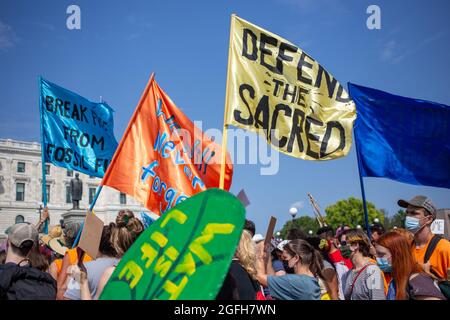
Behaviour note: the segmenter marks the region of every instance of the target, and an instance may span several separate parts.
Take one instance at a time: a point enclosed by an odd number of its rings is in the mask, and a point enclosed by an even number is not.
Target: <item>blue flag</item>
[[[450,188],[450,107],[442,104],[398,96],[381,91],[348,83],[349,93],[356,104],[357,118],[354,129],[356,144],[361,163],[361,175],[367,177],[383,177],[410,184]]]
[[[140,214],[141,218],[142,219],[140,219],[144,226],[144,229],[146,229],[155,221],[150,215],[143,211]]]
[[[75,93],[40,78],[40,107],[41,121],[44,161],[55,165],[102,178],[113,156],[118,144],[114,136],[113,110],[108,104],[91,102]]]

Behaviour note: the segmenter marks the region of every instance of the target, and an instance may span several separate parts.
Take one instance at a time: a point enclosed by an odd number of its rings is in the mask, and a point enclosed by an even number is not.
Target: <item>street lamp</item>
[[[294,207],[292,207],[289,209],[289,213],[292,217],[292,219],[293,221],[298,212],[298,209]]]

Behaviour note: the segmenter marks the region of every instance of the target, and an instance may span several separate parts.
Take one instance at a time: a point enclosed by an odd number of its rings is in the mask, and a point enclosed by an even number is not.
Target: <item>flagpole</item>
[[[356,152],[357,156],[357,160],[359,177],[361,191],[363,203],[364,216],[367,233],[370,241],[371,238],[371,231],[370,231],[368,215],[366,199],[363,178],[361,172],[361,166],[362,166],[356,137],[356,133],[354,129],[354,139]]]
[[[39,92],[38,96],[39,100],[40,122],[41,122],[40,126],[41,154],[42,184],[42,188],[43,202],[44,208],[47,207],[46,181],[45,163],[44,146],[44,127],[43,129],[44,121],[43,116],[42,99],[41,94],[42,96],[42,77],[38,76],[39,87]],[[48,219],[46,219],[44,223],[44,227],[43,229],[45,234],[49,233],[48,232]]]
[[[229,83],[230,71],[231,63],[230,65],[231,56],[232,42],[234,31],[234,22],[235,14],[231,14],[231,23],[230,32],[229,45],[228,60],[227,69],[226,92],[225,100],[224,115],[223,134],[222,139],[221,162],[220,179],[219,188],[224,189],[225,172],[226,162],[227,146],[228,126],[226,122],[228,111],[228,103]]]

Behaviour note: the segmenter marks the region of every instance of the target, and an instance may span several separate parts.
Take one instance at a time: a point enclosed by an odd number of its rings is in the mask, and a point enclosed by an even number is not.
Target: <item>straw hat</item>
[[[65,244],[62,243],[60,238],[52,238],[48,243],[48,247],[49,245],[50,249],[59,254],[63,256],[64,256],[68,248],[63,245]]]
[[[49,241],[52,239],[53,239],[50,235],[46,234],[42,235],[41,236],[41,240],[44,244],[48,246],[49,245]]]

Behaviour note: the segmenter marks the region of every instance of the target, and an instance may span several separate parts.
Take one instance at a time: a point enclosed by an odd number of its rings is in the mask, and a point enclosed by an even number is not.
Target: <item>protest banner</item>
[[[176,299],[181,300],[185,299],[194,300],[201,299],[208,300],[215,299],[224,279],[241,236],[245,218],[245,209],[237,198],[226,191],[214,188],[199,193],[189,198],[167,212],[144,231],[122,258],[100,296],[100,300],[111,300],[116,299],[127,300]]]
[[[163,90],[159,86],[152,75],[145,89],[110,165],[101,183],[114,188],[133,197],[156,215],[160,215],[189,197],[208,188],[219,186],[221,148],[195,126],[193,122],[181,112]],[[229,190],[231,183],[233,168],[229,154],[227,158],[225,185],[225,189]]]
[[[225,139],[227,124],[256,132],[261,135],[277,150],[288,155],[307,160],[327,160],[334,159],[347,155],[351,147],[353,123],[356,117],[355,106],[341,84],[321,65],[309,55],[289,41],[233,15],[231,20],[229,56],[224,123]]]
[[[450,158],[450,106],[438,103],[417,99],[402,97],[378,90],[349,83],[348,86],[350,95],[356,104],[358,115],[354,130],[357,155],[360,161],[361,177],[382,177],[406,183],[417,185],[423,185],[446,188],[450,188],[450,172],[449,168]]]
[[[42,150],[44,162],[51,163],[57,166],[81,172],[91,176],[103,177],[118,145],[113,132],[114,125],[112,108],[106,103],[102,102],[98,103],[92,102],[75,93],[54,84],[40,77],[40,102],[42,145]]]

